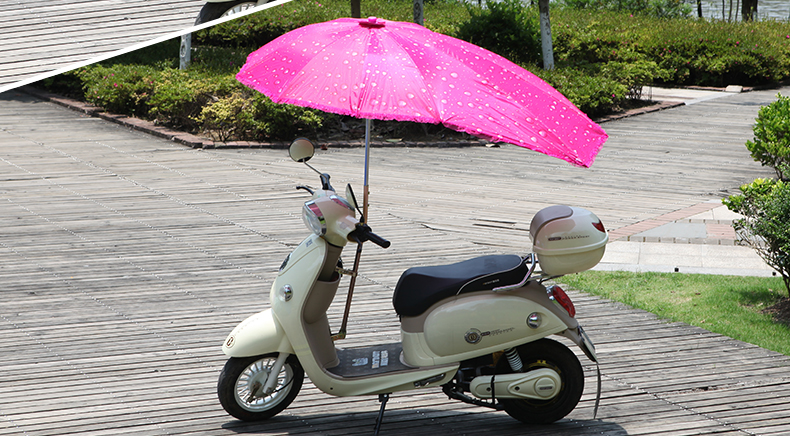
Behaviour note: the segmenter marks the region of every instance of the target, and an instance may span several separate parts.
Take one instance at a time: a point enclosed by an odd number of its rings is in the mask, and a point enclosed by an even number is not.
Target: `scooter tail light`
[[[593,227],[603,233],[606,233],[605,227],[604,226],[600,220],[596,222],[594,222],[592,223]]]
[[[571,300],[563,289],[556,285],[549,289],[549,294],[550,298],[554,300],[562,306],[568,313],[570,317],[575,317],[576,312],[575,307]]]

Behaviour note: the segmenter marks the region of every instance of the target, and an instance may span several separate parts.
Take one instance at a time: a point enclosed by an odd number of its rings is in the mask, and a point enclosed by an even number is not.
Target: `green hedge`
[[[660,79],[667,84],[711,86],[744,85],[751,86],[786,80],[790,77],[790,25],[786,22],[773,21],[738,23],[692,19],[659,19],[616,12],[557,9],[553,15],[554,50],[559,62],[569,65],[597,64],[614,61],[630,63],[636,61],[652,61],[670,76]]]
[[[102,107],[107,111],[135,116],[192,132],[199,132],[221,141],[237,139],[288,139],[297,134],[314,134],[322,125],[323,118],[319,111],[288,105],[276,105],[264,96],[247,88],[235,80],[234,74],[218,74],[208,69],[204,71],[198,69],[183,71],[173,68],[140,65],[111,64],[85,67],[66,74],[83,84],[82,99]]]

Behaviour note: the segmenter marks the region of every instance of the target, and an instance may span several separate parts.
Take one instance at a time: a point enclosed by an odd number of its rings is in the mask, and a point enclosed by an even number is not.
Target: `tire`
[[[227,413],[242,421],[259,421],[268,419],[284,410],[296,397],[302,385],[304,378],[304,372],[296,357],[292,355],[288,357],[278,378],[277,387],[271,395],[248,402],[247,398],[250,394],[250,387],[256,383],[264,384],[279,353],[271,353],[259,356],[240,358],[230,358],[226,363],[220,375],[217,388],[219,401]]]
[[[561,388],[559,394],[550,400],[520,399],[500,399],[505,411],[513,418],[526,424],[547,424],[552,423],[564,417],[574,409],[580,400],[584,386],[584,374],[580,362],[573,352],[564,345],[556,341],[544,338],[534,342],[517,347],[525,372],[540,368],[551,368],[559,374],[561,379]],[[497,364],[497,374],[504,374],[513,372],[505,356],[503,354]]]
[[[196,26],[222,17],[226,15],[230,15],[256,6],[258,1],[242,0],[233,0],[219,3],[206,3],[201,10],[195,23]]]

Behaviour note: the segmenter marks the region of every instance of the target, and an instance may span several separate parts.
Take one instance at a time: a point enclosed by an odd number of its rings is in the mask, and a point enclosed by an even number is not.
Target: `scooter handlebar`
[[[391,242],[372,232],[371,228],[365,224],[357,224],[355,230],[349,234],[349,238],[354,240],[360,243],[365,241],[369,241],[383,248],[388,248],[391,244]]]
[[[391,246],[391,242],[371,232],[370,234],[369,232],[369,240],[373,243],[385,249]]]

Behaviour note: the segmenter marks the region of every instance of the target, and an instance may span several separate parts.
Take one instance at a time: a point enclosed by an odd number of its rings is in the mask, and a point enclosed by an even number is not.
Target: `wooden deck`
[[[308,382],[290,408],[267,423],[246,424],[232,420],[219,406],[214,390],[224,358],[219,345],[239,320],[268,306],[268,288],[279,264],[306,233],[299,214],[306,195],[293,186],[317,181],[315,173],[289,160],[283,150],[194,150],[11,92],[0,97],[0,435],[232,435],[241,434],[371,435],[378,405],[375,397],[334,398],[319,392]],[[398,339],[398,321],[390,306],[390,295],[400,273],[409,266],[453,262],[477,255],[528,251],[528,221],[539,208],[558,203],[589,207],[613,230],[733,192],[740,184],[770,173],[752,161],[743,145],[760,104],[773,102],[776,90],[738,95],[604,124],[611,137],[592,169],[582,170],[519,148],[377,148],[372,151],[370,224],[394,243],[388,251],[367,245],[347,340],[342,343],[388,343]],[[654,315],[576,292],[572,293],[581,321],[598,348],[603,376],[603,396],[597,420],[592,418],[595,389],[595,365],[582,358],[588,379],[583,400],[567,418],[550,426],[524,426],[503,413],[448,400],[438,389],[393,395],[380,433],[384,435],[601,435],[790,434],[790,361],[787,357],[688,325],[659,321]],[[310,163],[329,173],[338,187],[348,181],[361,189],[362,150],[350,148],[320,152]],[[337,328],[343,294],[329,311]]]
[[[201,0],[49,0],[43,1],[19,0],[0,2],[0,33],[3,37],[0,46],[0,89],[17,82],[78,63],[193,26],[199,11],[205,2]]]

